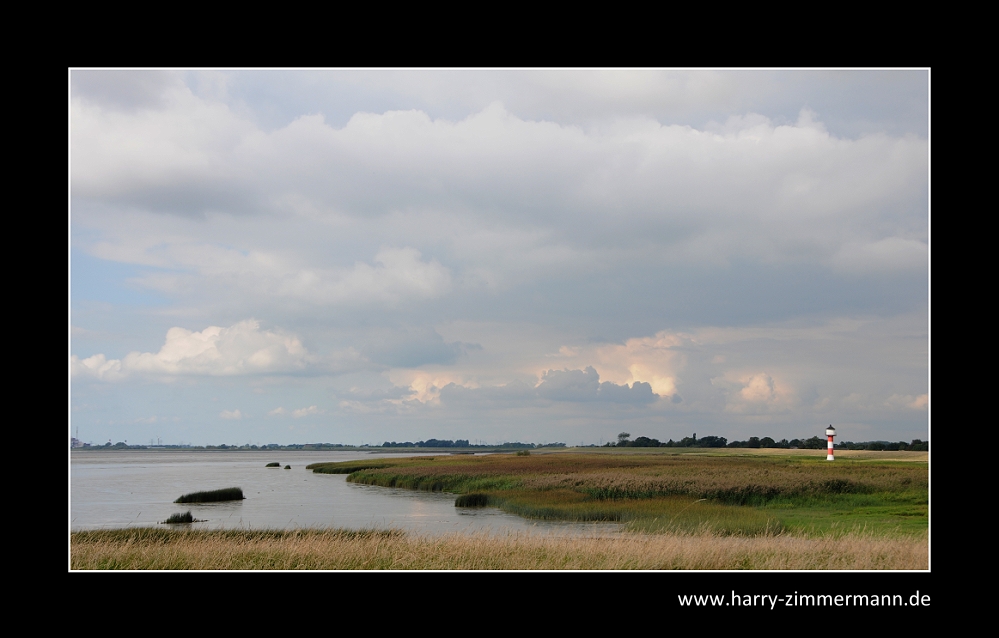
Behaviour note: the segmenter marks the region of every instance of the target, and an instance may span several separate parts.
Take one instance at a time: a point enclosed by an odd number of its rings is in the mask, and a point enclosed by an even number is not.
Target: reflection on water
[[[371,453],[353,452],[172,451],[132,450],[128,451],[75,451],[71,453],[70,522],[71,530],[155,526],[175,512],[191,511],[194,518],[204,520],[189,527],[196,529],[238,528],[261,529],[328,528],[395,528],[425,534],[478,531],[500,533],[524,531],[584,535],[620,533],[620,525],[611,523],[552,523],[526,520],[493,508],[470,509],[454,508],[454,495],[346,483],[346,475],[313,474],[304,467],[311,463],[369,458]],[[240,486],[246,497],[244,501],[206,504],[173,504],[184,493]],[[264,468],[271,461],[281,462],[281,468]],[[293,469],[282,469],[288,463]]]

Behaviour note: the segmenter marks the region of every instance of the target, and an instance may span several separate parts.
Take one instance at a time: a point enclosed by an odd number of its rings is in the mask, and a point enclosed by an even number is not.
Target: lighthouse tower
[[[827,461],[834,461],[834,442],[835,430],[831,424],[826,430],[827,440]]]

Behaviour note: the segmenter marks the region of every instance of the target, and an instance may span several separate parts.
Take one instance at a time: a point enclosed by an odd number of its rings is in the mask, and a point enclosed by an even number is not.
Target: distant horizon
[[[258,443],[230,444],[226,443],[204,444],[197,445],[185,443],[128,443],[124,441],[95,444],[74,438],[72,439],[94,449],[124,444],[131,448],[216,448],[224,446],[228,449],[244,449],[248,448],[265,449],[275,447],[319,446],[363,448],[408,449],[407,445],[420,449],[447,449],[453,447],[491,448],[513,446],[533,446],[537,449],[560,447],[570,448],[579,447],[603,447],[612,442],[571,444],[566,442],[547,442],[543,443],[514,441],[505,441],[501,443],[486,443],[482,442],[472,443],[468,439],[442,440],[451,442],[466,441],[467,445],[436,446],[432,445],[422,446],[416,444],[438,439],[424,439],[416,441],[384,441],[380,443],[369,443],[313,442],[283,444],[273,443],[262,444]],[[837,441],[834,445],[849,444],[892,443],[929,443],[928,439],[913,439],[907,442],[877,439],[868,441]],[[746,440],[769,438],[777,443],[818,439],[822,440],[822,446],[813,449],[825,449],[825,439],[814,434],[812,437],[775,440],[770,436],[752,437]],[[696,441],[718,438],[714,435],[705,435]],[[728,441],[728,443],[743,443],[747,441]],[[71,449],[84,449],[82,444],[81,447]]]

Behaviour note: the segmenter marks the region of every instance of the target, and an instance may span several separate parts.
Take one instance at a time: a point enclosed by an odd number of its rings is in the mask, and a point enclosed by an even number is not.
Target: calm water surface
[[[341,461],[388,456],[361,452],[182,451],[130,450],[126,451],[75,451],[71,452],[70,523],[71,530],[156,526],[173,513],[191,511],[194,517],[205,521],[188,526],[197,529],[240,528],[257,529],[334,528],[392,528],[425,534],[484,531],[494,533],[525,532],[588,535],[618,534],[622,526],[612,523],[554,523],[531,521],[492,508],[462,509],[454,508],[454,495],[346,483],[346,475],[313,474],[304,467],[315,462]],[[184,493],[240,486],[246,499],[238,502],[181,505],[172,502]],[[281,462],[281,469],[263,467],[271,461]],[[282,469],[290,463],[292,470]]]

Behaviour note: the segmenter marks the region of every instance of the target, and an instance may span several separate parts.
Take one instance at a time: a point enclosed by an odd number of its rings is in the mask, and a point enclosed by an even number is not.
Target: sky
[[[929,439],[929,70],[436,69],[422,70],[71,69],[69,73],[69,378],[71,434],[85,441],[209,445],[325,442],[374,445],[431,438],[599,445],[623,432],[665,440],[692,436],[809,438],[833,424],[841,441]]]

